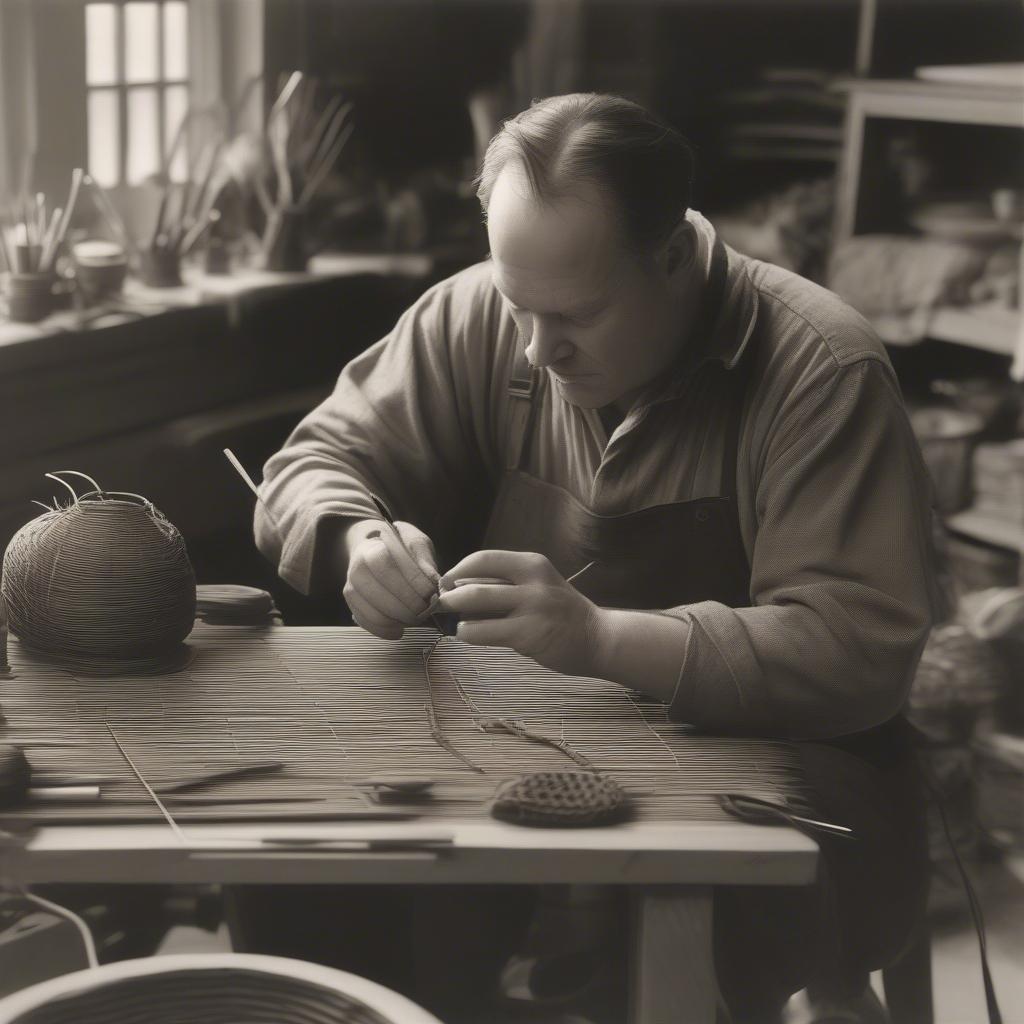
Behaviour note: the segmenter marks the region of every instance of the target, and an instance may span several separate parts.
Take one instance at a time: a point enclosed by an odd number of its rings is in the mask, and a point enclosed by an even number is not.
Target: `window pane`
[[[127,82],[154,81],[158,80],[158,4],[154,2],[130,2],[125,5],[125,60],[126,78]]]
[[[120,132],[118,99],[116,89],[90,90],[88,97],[88,148],[89,172],[99,185],[110,188],[119,183]]]
[[[186,86],[169,86],[164,91],[165,114],[165,129],[164,154],[168,155],[175,136],[187,110],[188,104],[188,90]],[[184,181],[187,175],[188,143],[188,132],[181,141],[170,169],[170,174],[173,180]]]
[[[156,89],[148,87],[128,90],[127,171],[128,184],[138,184],[159,170],[160,154],[158,131],[158,93]]]
[[[187,4],[181,0],[172,0],[164,5],[164,57],[163,76],[165,80],[184,79],[188,74],[187,15]]]
[[[86,80],[89,85],[112,84],[117,81],[116,39],[116,13],[114,3],[88,3],[85,10],[86,26]]]

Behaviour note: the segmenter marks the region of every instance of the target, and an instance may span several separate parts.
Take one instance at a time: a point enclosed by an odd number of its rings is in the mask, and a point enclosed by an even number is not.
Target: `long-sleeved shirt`
[[[731,372],[748,344],[753,362],[742,413],[737,475],[739,525],[751,568],[751,607],[733,609],[711,600],[667,610],[689,626],[670,716],[709,730],[813,738],[856,732],[887,720],[902,709],[936,608],[929,481],[885,350],[867,322],[832,294],[803,278],[727,249],[726,295],[709,336],[688,339],[686,357],[646,389],[610,437],[598,412],[570,405],[552,387],[544,388],[525,469],[566,489],[601,515],[719,494],[727,403],[703,365],[717,360]],[[375,518],[368,491],[384,496],[398,518],[415,523],[436,542],[441,570],[479,544],[492,499],[510,456],[512,402],[507,388],[518,341],[515,325],[482,262],[436,285],[410,308],[389,335],[346,366],[332,395],[308,415],[266,465],[256,517],[257,543],[287,582],[307,593],[327,520]],[[709,221],[691,211],[707,267],[715,235]]]

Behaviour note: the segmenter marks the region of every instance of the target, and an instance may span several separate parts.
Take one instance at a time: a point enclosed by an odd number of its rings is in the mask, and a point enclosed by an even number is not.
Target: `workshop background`
[[[0,548],[62,489],[44,474],[67,469],[88,473],[104,488],[147,495],[183,533],[199,584],[243,584],[267,590],[290,625],[344,622],[341,600],[312,600],[290,591],[256,553],[251,534],[253,496],[221,452],[230,447],[253,477],[303,414],[327,394],[344,363],[387,332],[403,309],[431,284],[486,256],[486,239],[472,183],[481,151],[502,120],[543,95],[585,90],[619,93],[649,106],[684,132],[697,152],[696,203],[735,248],[799,272],[832,288],[872,321],[889,347],[935,487],[951,612],[929,641],[911,698],[910,717],[926,734],[955,839],[980,892],[995,980],[1008,1021],[1024,1021],[1024,336],[1020,313],[1024,170],[1024,6],[1017,0],[374,0],[0,0]],[[937,1019],[943,1024],[980,1022],[984,1004],[970,915],[938,817],[933,828],[932,950]],[[96,921],[108,960],[161,949],[223,948],[215,892],[159,893],[136,921]],[[299,163],[301,188],[285,209],[275,180],[281,159]],[[305,115],[282,128],[271,112],[283,91],[298,87]]]

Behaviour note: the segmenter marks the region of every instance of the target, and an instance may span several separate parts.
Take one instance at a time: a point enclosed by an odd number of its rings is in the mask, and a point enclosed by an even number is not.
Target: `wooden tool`
[[[207,770],[202,770],[188,773],[176,781],[154,785],[154,791],[161,794],[178,793],[211,783],[257,775],[263,775],[282,770],[285,766],[283,761],[271,760],[273,761],[261,761]]]

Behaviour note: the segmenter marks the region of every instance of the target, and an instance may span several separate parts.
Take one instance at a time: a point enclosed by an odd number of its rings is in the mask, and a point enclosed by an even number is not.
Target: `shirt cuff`
[[[685,621],[689,627],[682,665],[668,712],[670,720],[690,723],[707,731],[744,733],[771,730],[769,704],[763,685],[758,661],[740,614],[735,610],[718,602],[708,601],[667,610],[666,613]]]
[[[327,508],[311,508],[304,511],[296,523],[288,530],[281,548],[278,564],[278,575],[293,588],[304,595],[325,591],[336,584],[339,591],[343,583],[343,566],[334,567],[327,565],[326,560],[330,557],[335,533],[325,527],[345,518],[355,522],[357,517]]]

